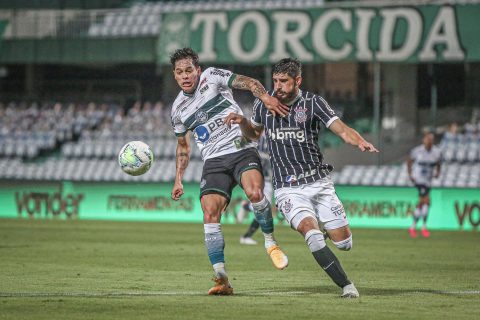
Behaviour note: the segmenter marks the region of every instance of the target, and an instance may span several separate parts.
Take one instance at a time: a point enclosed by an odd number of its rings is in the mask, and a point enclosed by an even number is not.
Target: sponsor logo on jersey
[[[291,139],[296,140],[299,142],[303,142],[306,140],[305,137],[305,132],[302,130],[298,128],[284,128],[278,129],[278,128],[273,131],[270,129],[268,129],[268,133],[269,137],[273,140],[286,140]]]
[[[201,125],[197,126],[194,130],[194,138],[198,141],[204,143],[211,142],[215,142],[218,138],[220,136],[228,132],[229,128],[224,125],[223,119],[218,118],[211,121],[205,125]],[[224,130],[216,132],[220,127],[224,127]]]
[[[230,73],[229,72],[225,72],[221,70],[217,69],[212,69],[214,70],[211,70],[210,74],[213,75],[217,75],[222,77],[226,77],[230,76]]]
[[[296,175],[288,175],[286,178],[286,182],[288,183],[292,183],[297,182],[297,178]]]
[[[293,183],[298,181],[298,180],[306,178],[314,175],[317,174],[317,169],[311,169],[313,170],[303,172],[297,175],[287,175],[285,181],[288,183]]]
[[[203,86],[205,87],[200,88],[200,94],[202,94],[207,90],[209,89],[208,83],[207,85]]]
[[[307,119],[307,109],[301,106],[297,106],[294,110],[295,111],[294,120],[298,123],[304,123]]]
[[[208,118],[208,114],[204,110],[200,110],[196,112],[195,117],[196,121],[201,124],[207,122]]]
[[[194,135],[195,139],[203,143],[204,143],[209,140],[210,134],[208,130],[205,126],[197,126],[194,131]]]

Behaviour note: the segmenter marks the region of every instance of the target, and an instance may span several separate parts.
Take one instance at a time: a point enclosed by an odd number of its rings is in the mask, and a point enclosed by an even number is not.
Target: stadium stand
[[[444,132],[439,147],[442,149],[443,161],[441,173],[439,178],[433,180],[433,187],[459,187],[476,188],[480,187],[480,121],[478,124],[472,123],[464,125],[464,132],[460,133],[455,130]],[[345,166],[342,171],[335,175],[335,179],[336,183],[346,185],[371,185],[394,186],[407,186],[411,185],[407,172],[406,163],[400,165],[380,166],[365,166],[353,165]]]
[[[169,110],[164,109],[162,103],[158,102],[154,105],[147,102],[143,104],[137,102],[125,113],[123,107],[115,104],[77,104],[45,103],[40,106],[35,103],[29,104],[21,103],[9,103],[6,107],[0,104],[0,179],[27,180],[42,180],[59,181],[63,180],[80,181],[153,181],[158,182],[173,181],[175,174],[175,159],[176,142],[170,132]],[[118,152],[125,143],[134,140],[142,140],[152,147],[156,160],[149,173],[139,177],[131,177],[121,171],[117,163]],[[202,165],[198,148],[192,148],[192,160],[184,177],[185,182],[199,181]]]

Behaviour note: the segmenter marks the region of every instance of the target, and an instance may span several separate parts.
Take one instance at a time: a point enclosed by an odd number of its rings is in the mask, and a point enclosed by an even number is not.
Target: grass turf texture
[[[290,266],[282,272],[274,269],[262,246],[242,246],[238,242],[247,225],[225,225],[223,229],[226,239],[226,254],[227,268],[236,295],[228,297],[206,296],[212,274],[203,241],[203,229],[201,224],[176,224],[82,221],[0,220],[0,319],[247,319],[449,319],[475,319],[480,313],[480,251],[478,247],[480,236],[478,232],[432,232],[431,239],[409,239],[406,230],[376,230],[354,229],[354,250],[342,253],[329,243],[360,292],[360,299],[352,300],[339,299],[340,289],[335,286],[315,262],[300,235],[285,226],[277,226],[277,238],[289,257]]]

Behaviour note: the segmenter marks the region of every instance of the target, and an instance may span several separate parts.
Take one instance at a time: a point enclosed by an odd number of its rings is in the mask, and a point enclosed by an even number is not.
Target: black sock
[[[338,286],[342,288],[347,285],[352,283],[348,279],[346,274],[341,266],[340,262],[331,250],[326,246],[319,250],[312,253],[316,261],[329,276]]]
[[[249,238],[253,236],[253,235],[257,230],[259,227],[259,223],[254,219],[249,227],[249,228],[243,237],[245,238]]]

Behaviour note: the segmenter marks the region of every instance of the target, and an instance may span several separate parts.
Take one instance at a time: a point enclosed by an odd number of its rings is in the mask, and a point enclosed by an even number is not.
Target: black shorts
[[[423,197],[429,195],[430,189],[430,187],[422,184],[417,184],[415,185],[418,190],[420,198],[421,197]]]
[[[249,148],[244,150],[218,157],[206,160],[203,169],[200,185],[200,198],[204,195],[214,193],[222,195],[230,201],[232,190],[238,183],[241,187],[241,174],[246,171],[252,169],[256,169],[262,172],[261,161],[258,152],[255,148]]]

